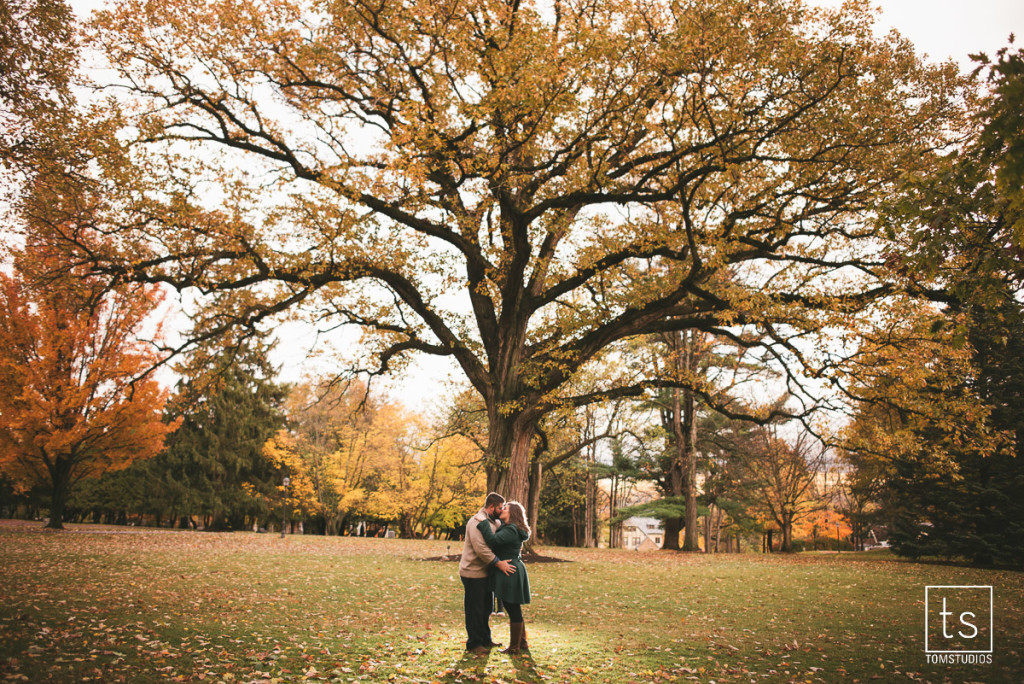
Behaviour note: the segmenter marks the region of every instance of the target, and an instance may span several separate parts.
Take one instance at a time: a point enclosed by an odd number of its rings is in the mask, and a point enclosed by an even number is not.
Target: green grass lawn
[[[463,653],[462,592],[455,563],[421,560],[447,552],[447,542],[212,533],[75,526],[65,533],[44,532],[37,524],[0,522],[0,678],[7,681],[248,682],[338,681],[451,682],[663,682],[667,681],[736,682],[940,681],[1020,682],[1024,675],[1024,573],[900,562],[885,554],[703,555],[547,548],[541,552],[573,562],[529,565],[534,601],[525,611],[532,650],[530,658],[468,657]],[[926,585],[994,585],[994,657],[991,665],[929,665],[924,654],[924,597]],[[506,619],[491,618],[497,640],[507,640]]]

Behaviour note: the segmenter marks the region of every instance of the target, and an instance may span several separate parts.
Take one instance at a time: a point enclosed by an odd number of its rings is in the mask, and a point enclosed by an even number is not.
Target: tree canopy
[[[876,493],[883,506],[881,515],[892,527],[895,549],[907,555],[961,556],[982,563],[1020,564],[1024,555],[1024,539],[1019,492],[1024,483],[1021,401],[1024,396],[1024,307],[1021,302],[1024,289],[1021,171],[1022,133],[1017,121],[1024,92],[1024,50],[1001,49],[994,61],[980,55],[987,89],[973,105],[971,136],[957,153],[943,157],[930,174],[909,177],[884,211],[897,244],[889,261],[898,283],[927,307],[911,309],[864,347],[867,358],[857,394],[863,403],[849,432],[857,481]],[[891,334],[900,325],[911,334]]]
[[[870,15],[858,7],[815,11],[794,0],[622,3],[421,2],[201,1],[146,2],[135,0],[99,14],[92,27],[93,45],[105,51],[124,95],[118,112],[136,172],[121,174],[110,189],[117,208],[99,231],[68,231],[63,237],[95,270],[118,280],[167,283],[206,297],[199,338],[253,329],[276,314],[302,307],[326,328],[350,324],[363,329],[375,362],[361,368],[372,375],[397,368],[413,352],[451,357],[483,399],[488,413],[488,456],[502,471],[500,490],[526,501],[530,443],[541,416],[558,406],[579,406],[686,380],[635,376],[574,395],[569,380],[582,367],[629,337],[661,331],[698,329],[730,336],[786,364],[824,365],[793,341],[805,332],[840,323],[887,289],[871,275],[881,260],[870,211],[901,173],[920,167],[956,112],[956,69],[925,67],[902,38],[873,38]],[[744,327],[768,333],[745,338]]]

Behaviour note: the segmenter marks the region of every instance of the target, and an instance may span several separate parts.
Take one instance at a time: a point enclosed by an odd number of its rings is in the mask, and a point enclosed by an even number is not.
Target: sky
[[[935,62],[955,60],[964,71],[974,68],[968,54],[986,51],[991,57],[1000,47],[1007,46],[1010,33],[1018,34],[1017,46],[1024,45],[1024,0],[882,0],[873,4],[880,9],[877,25],[878,33],[885,33],[894,28],[910,40],[919,52]],[[436,359],[424,359],[413,364],[403,381],[390,383],[391,393],[414,409],[429,409],[443,403],[444,389],[448,379],[455,379],[460,375],[448,362]],[[275,361],[280,364],[282,380],[293,381],[300,379],[310,364],[305,355],[317,339],[313,333],[295,324],[288,324],[278,331],[284,342],[276,350]],[[100,0],[71,0],[71,5],[81,18],[105,4]],[[843,0],[806,0],[811,4],[821,6],[839,6]]]
[[[966,69],[972,69],[969,54],[986,50],[991,57],[999,47],[1006,46],[1011,32],[1017,35],[1017,46],[1024,45],[1024,0],[882,0],[873,4],[882,10],[877,24],[886,31],[894,28],[914,43],[918,52],[926,55],[933,61],[942,61],[952,58]],[[839,6],[842,0],[809,0],[810,4],[822,6]]]
[[[968,54],[984,50],[993,53],[1000,47],[1005,46],[1010,33],[1015,32],[1019,36],[1018,45],[1024,44],[1024,0],[877,0],[873,4],[881,9],[879,25],[886,30],[895,28],[914,43],[919,52],[926,54],[936,61],[952,58],[965,67],[970,65]],[[102,0],[69,0],[80,18],[105,4]],[[822,6],[839,6],[843,0],[805,0],[810,4]]]

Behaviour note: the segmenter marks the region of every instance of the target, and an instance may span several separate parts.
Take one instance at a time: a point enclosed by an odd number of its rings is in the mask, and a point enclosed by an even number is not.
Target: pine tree
[[[167,473],[185,489],[184,511],[205,515],[213,529],[243,529],[248,519],[268,514],[263,499],[273,496],[278,474],[263,452],[264,443],[286,424],[283,406],[287,393],[286,387],[274,381],[275,372],[267,358],[268,349],[258,343],[251,343],[226,358],[213,360],[209,365],[193,364],[178,390],[170,416],[183,419],[180,428],[168,438],[168,447],[153,466]]]

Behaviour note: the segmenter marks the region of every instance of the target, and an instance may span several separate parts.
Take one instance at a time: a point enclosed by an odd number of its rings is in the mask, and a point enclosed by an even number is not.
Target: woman
[[[523,542],[530,538],[531,531],[526,521],[525,510],[521,504],[512,500],[505,504],[499,515],[502,525],[496,532],[492,532],[489,522],[485,521],[478,523],[478,527],[488,545],[499,559],[507,561],[515,566],[516,570],[512,575],[492,571],[489,577],[491,590],[501,600],[510,619],[510,644],[502,653],[515,654],[528,648],[521,605],[530,603],[530,590],[528,576],[520,555]]]

